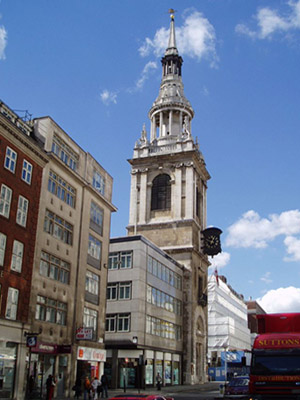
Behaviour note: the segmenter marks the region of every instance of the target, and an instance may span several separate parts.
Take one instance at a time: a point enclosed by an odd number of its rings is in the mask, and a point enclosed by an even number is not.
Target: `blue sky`
[[[139,138],[144,122],[149,133],[148,112],[158,93],[161,77],[161,58],[167,45],[170,6],[176,10],[175,19],[177,46],[183,58],[183,80],[186,95],[195,111],[191,132],[198,140],[212,178],[208,183],[208,224],[222,228],[222,254],[214,258],[211,270],[217,265],[220,274],[224,274],[232,287],[247,298],[258,299],[268,312],[300,311],[300,213],[299,209],[300,89],[299,71],[300,59],[300,0],[201,0],[170,1],[125,0],[0,0],[0,98],[14,110],[28,110],[35,117],[49,115],[84,149],[92,154],[114,178],[113,202],[119,210],[112,217],[111,236],[125,236],[129,210],[130,168],[127,159],[132,158],[134,143]]]

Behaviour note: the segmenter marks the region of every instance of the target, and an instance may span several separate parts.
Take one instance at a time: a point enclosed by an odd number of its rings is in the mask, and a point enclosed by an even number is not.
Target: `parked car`
[[[249,397],[249,376],[236,376],[231,379],[225,386],[225,388],[224,399],[248,399]]]
[[[110,400],[173,400],[175,399],[171,397],[167,397],[159,395],[139,394],[121,394],[119,395],[115,395],[117,396],[107,399]]]

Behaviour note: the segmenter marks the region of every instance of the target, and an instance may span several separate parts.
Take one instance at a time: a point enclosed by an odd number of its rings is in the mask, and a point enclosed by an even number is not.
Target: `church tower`
[[[151,124],[149,136],[144,125],[140,138],[135,144],[133,156],[129,161],[131,165],[131,183],[129,224],[127,228],[129,235],[141,234],[156,244],[184,266],[185,271],[183,284],[184,294],[183,317],[183,383],[189,385],[206,381],[207,323],[207,270],[209,265],[207,257],[202,250],[201,231],[206,228],[206,196],[207,182],[210,178],[204,159],[197,142],[192,134],[192,120],[194,116],[193,108],[185,96],[182,78],[182,58],[178,53],[176,42],[173,10],[170,10],[171,16],[169,42],[162,61],[162,78],[159,93],[148,114]]]

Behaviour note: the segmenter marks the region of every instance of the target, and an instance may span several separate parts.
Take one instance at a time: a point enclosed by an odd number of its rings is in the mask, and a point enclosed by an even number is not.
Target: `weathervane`
[[[177,11],[171,8],[170,7],[169,12],[170,16],[173,21],[174,19],[174,13],[177,12]]]

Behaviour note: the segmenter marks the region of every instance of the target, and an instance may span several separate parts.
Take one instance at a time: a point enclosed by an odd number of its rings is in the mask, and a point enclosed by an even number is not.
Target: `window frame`
[[[118,283],[116,282],[110,282],[108,283],[107,284],[107,298],[106,296],[107,301],[114,301],[118,300]],[[115,296],[112,295],[115,294]]]
[[[29,200],[23,196],[21,195],[19,195],[18,202],[16,219],[16,223],[21,226],[26,227],[28,213],[29,207]]]
[[[6,149],[4,161],[4,167],[8,170],[14,174],[15,172],[17,160],[17,156],[18,156],[17,152],[8,146],[7,145]],[[12,154],[7,154],[10,152]]]
[[[6,305],[5,318],[11,320],[17,320],[18,305],[19,295],[19,290],[15,288],[11,287],[8,288],[7,300]],[[15,297],[16,295],[16,299]]]
[[[32,175],[33,171],[33,167],[32,164],[25,159],[23,159],[23,165],[22,169],[21,178],[23,181],[29,185],[31,185]]]
[[[132,292],[132,282],[130,281],[127,281],[123,282],[119,282],[118,287],[118,300],[131,300]],[[121,295],[121,292],[123,292],[123,295]]]
[[[93,178],[92,185],[95,189],[98,192],[103,195],[105,195],[105,178],[99,171],[95,170],[94,170],[93,174]]]
[[[14,240],[13,243],[12,255],[11,259],[11,263],[10,267],[12,271],[19,272],[19,274],[22,270],[22,266],[24,251],[24,244],[21,242],[17,240]]]
[[[5,254],[7,238],[7,235],[3,234],[5,233],[0,232],[0,266],[4,266]]]
[[[12,199],[12,193],[13,193],[12,189],[7,186],[4,184],[1,185],[0,200],[0,215],[4,216],[5,218],[9,218],[10,212],[11,203]],[[8,196],[6,195],[9,194]]]

